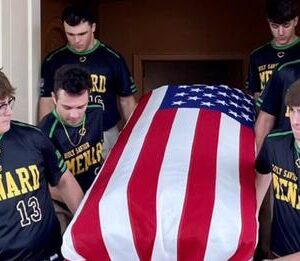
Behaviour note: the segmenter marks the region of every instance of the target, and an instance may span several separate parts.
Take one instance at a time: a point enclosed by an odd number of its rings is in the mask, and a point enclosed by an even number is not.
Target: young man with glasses
[[[0,71],[0,218],[0,260],[63,260],[60,252],[61,240],[59,223],[55,215],[48,187],[49,184],[57,189],[61,194],[64,201],[72,212],[75,212],[83,196],[82,190],[70,172],[68,171],[60,153],[56,150],[48,138],[37,128],[31,125],[11,120],[15,98],[14,95],[15,90],[11,85],[4,73]]]

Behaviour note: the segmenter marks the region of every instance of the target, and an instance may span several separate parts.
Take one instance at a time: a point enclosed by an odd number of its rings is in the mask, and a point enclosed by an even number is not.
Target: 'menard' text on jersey
[[[38,169],[36,165],[29,165],[31,166],[18,168],[13,171],[15,172],[7,171],[4,173],[0,173],[0,201],[1,201],[34,191],[40,188],[39,178],[40,174]]]
[[[297,175],[293,172],[282,168],[278,166],[273,164],[272,169],[273,185],[275,198],[278,200],[284,201],[288,203],[294,208],[298,210],[300,210],[300,195],[298,195],[298,179]]]
[[[262,65],[258,67],[259,74],[261,85],[261,89],[262,91],[265,87],[267,83],[271,77],[272,74],[274,70],[278,64],[279,63],[274,63],[276,64],[268,64]]]
[[[102,160],[102,144],[103,143],[99,142],[94,146],[90,146],[89,142],[87,142],[65,153],[64,154],[65,161],[68,169],[74,174],[72,175],[77,175],[82,173],[88,171],[89,167],[96,164],[100,163]]]

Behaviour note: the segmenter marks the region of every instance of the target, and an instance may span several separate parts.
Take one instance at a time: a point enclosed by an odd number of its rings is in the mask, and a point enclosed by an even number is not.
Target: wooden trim
[[[144,95],[143,72],[143,62],[146,61],[202,61],[209,60],[207,61],[220,60],[237,60],[242,61],[243,71],[243,80],[247,72],[246,55],[242,54],[208,54],[210,55],[204,54],[135,54],[133,58],[133,74],[135,82],[138,88],[138,96]]]

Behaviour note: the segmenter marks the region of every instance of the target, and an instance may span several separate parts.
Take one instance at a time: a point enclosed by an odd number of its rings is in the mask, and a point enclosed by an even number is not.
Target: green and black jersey
[[[278,46],[272,41],[256,49],[251,53],[250,57],[250,61],[248,71],[248,78],[246,83],[246,87],[250,93],[262,92],[271,77],[274,70],[279,66],[283,64],[300,58],[300,38],[298,38],[293,42],[284,46]]]
[[[85,193],[94,180],[102,165],[103,161],[102,153],[103,135],[102,119],[103,115],[103,110],[101,106],[97,105],[89,105],[86,111],[84,120],[77,126],[70,126],[61,119],[55,110],[51,113],[44,117],[39,126],[44,133],[49,137],[55,146],[61,153],[65,161],[68,168],[73,174]],[[80,135],[80,131],[84,125],[85,131],[83,136]]]
[[[272,227],[271,236],[271,250],[280,256],[284,256],[290,254],[300,251],[300,197],[299,186],[300,164],[300,157],[299,159],[300,150],[296,144],[292,131],[273,131],[267,136],[256,160],[256,170],[262,174],[272,173],[274,197],[274,206]]]
[[[60,154],[54,147],[48,138],[37,128],[27,124],[21,123],[16,121],[12,121],[10,130],[1,136],[0,145],[0,244],[0,260],[51,260],[55,260],[60,254],[61,239],[60,232],[60,227],[55,214],[48,188],[48,184],[53,186],[57,185],[62,175],[66,170],[66,166]]]
[[[105,131],[115,126],[120,119],[120,116],[117,105],[117,96],[127,97],[134,94],[137,90],[124,59],[120,54],[98,41],[97,41],[94,47],[90,50],[82,52],[78,52],[69,45],[67,45],[54,51],[48,55],[42,65],[41,78],[41,97],[51,97],[54,85],[54,76],[57,69],[66,64],[77,64],[82,66],[90,73],[93,85],[89,98],[89,103],[101,105],[104,110],[103,130]]]
[[[281,66],[275,71],[266,88],[265,88],[257,102],[258,107],[263,111],[268,113],[274,116],[276,120],[274,128],[290,130],[289,112],[287,107],[285,105],[285,101],[284,101],[287,91],[291,84],[300,78],[300,59],[290,62],[286,63]]]

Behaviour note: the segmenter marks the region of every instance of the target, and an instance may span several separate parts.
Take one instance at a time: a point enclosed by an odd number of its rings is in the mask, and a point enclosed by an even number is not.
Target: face
[[[298,17],[295,17],[295,18],[289,21],[282,24],[279,24],[268,21],[274,40],[276,45],[280,46],[285,45],[292,43],[295,39],[296,37],[295,32],[295,28],[297,25],[298,21]]]
[[[91,26],[88,22],[82,22],[79,24],[75,26],[71,26],[64,22],[64,28],[65,32],[68,42],[72,48],[79,52],[86,51],[92,49],[94,45],[94,34],[96,26],[94,22]]]
[[[15,98],[13,97],[8,97],[0,101],[0,135],[4,134],[6,132],[10,129],[10,125],[12,113],[12,109],[14,105]]]
[[[289,110],[290,121],[292,130],[296,141],[299,146],[300,144],[300,106],[298,107],[290,107]]]
[[[77,125],[82,121],[87,107],[88,101],[88,90],[84,91],[81,95],[77,96],[73,95],[69,95],[66,91],[62,90],[59,90],[56,98],[54,94],[51,95],[56,106],[56,110],[59,115],[63,121],[72,126],[76,126]]]

